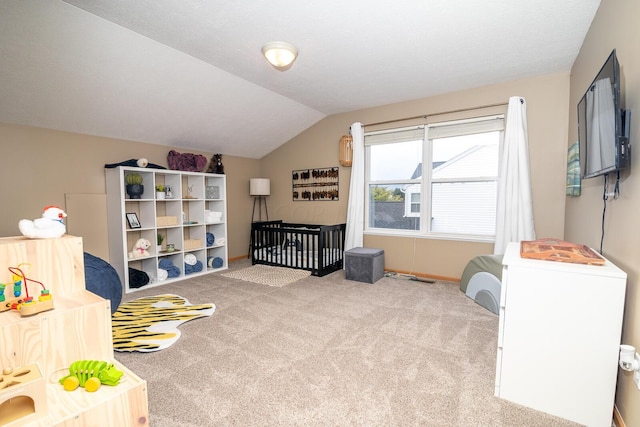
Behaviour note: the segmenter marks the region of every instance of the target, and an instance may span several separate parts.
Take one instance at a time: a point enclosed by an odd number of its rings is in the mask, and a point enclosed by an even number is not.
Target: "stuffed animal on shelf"
[[[161,169],[166,169],[165,167],[155,164],[147,162],[149,161],[145,158],[141,158],[139,159],[131,159],[116,163],[109,164],[105,164],[104,168],[115,168],[119,166],[127,166],[144,168]]]
[[[151,256],[147,249],[152,245],[148,239],[140,238],[136,242],[132,250],[128,255],[129,258],[138,258]]]
[[[224,166],[222,162],[222,154],[214,154],[210,162],[207,172],[208,173],[224,174]]]
[[[170,150],[167,157],[168,164],[170,169],[175,170],[199,172],[206,166],[207,160],[205,156],[197,154],[187,153],[180,153],[174,150]]]
[[[63,220],[67,215],[62,209],[57,206],[46,206],[41,218],[30,220],[24,219],[20,220],[18,226],[21,233],[25,236],[31,238],[57,238],[63,236],[67,230]]]

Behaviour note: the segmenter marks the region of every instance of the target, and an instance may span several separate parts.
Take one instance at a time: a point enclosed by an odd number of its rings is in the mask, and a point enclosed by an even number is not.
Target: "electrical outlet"
[[[639,391],[640,389],[640,371],[636,370],[635,370],[633,374],[633,379],[635,384]],[[639,365],[640,367],[640,355],[637,353],[635,353],[635,361],[638,367]]]

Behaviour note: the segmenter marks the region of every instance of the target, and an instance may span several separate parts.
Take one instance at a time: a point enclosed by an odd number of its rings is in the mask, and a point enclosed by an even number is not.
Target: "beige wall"
[[[229,252],[231,258],[243,256],[248,250],[252,200],[248,194],[248,182],[251,177],[264,176],[272,179],[272,194],[268,199],[270,219],[326,224],[345,222],[351,168],[340,167],[340,200],[336,202],[293,202],[291,195],[291,170],[298,169],[338,166],[338,141],[353,122],[367,123],[507,102],[510,96],[517,95],[527,98],[536,228],[539,236],[562,237],[564,224],[564,185],[566,154],[568,74],[555,74],[408,102],[331,116],[318,123],[261,160],[256,160],[225,156],[224,161],[228,182]],[[3,166],[0,170],[2,200],[6,203],[0,227],[0,236],[18,235],[17,222],[21,219],[39,217],[43,206],[53,204],[69,207],[68,231],[83,237],[86,250],[108,260],[105,217],[98,218],[103,210],[97,207],[104,190],[104,164],[145,156],[150,162],[166,166],[167,147],[0,123],[0,139],[3,149]],[[492,252],[492,244],[367,235],[364,245],[384,248],[387,252],[387,268],[445,278],[459,279],[467,261],[475,255]],[[201,153],[210,158],[212,153]]]
[[[0,146],[2,150],[2,166],[0,170],[0,198],[3,204],[0,236],[20,235],[17,225],[21,218],[33,219],[41,216],[43,207],[47,205],[58,205],[68,210],[67,227],[70,234],[80,231],[77,235],[83,238],[85,250],[108,261],[108,244],[106,232],[106,212],[94,208],[95,204],[102,202],[105,191],[104,165],[134,158],[146,157],[150,162],[166,167],[169,148],[164,146],[19,126],[0,123]],[[251,208],[251,199],[248,194],[248,178],[259,174],[259,160],[227,156],[222,156],[227,177],[229,254],[231,258],[246,255],[248,251]],[[203,154],[210,160],[212,153],[178,149],[177,151]]]
[[[326,224],[344,222],[346,218],[350,168],[340,167],[340,201],[293,202],[291,195],[291,170],[338,166],[338,141],[353,122],[371,123],[395,119],[508,102],[510,96],[518,95],[527,99],[531,168],[536,230],[539,237],[564,237],[564,189],[566,173],[566,140],[569,110],[568,106],[569,76],[563,73],[522,80],[397,104],[331,116],[326,118],[262,159],[261,170],[264,176],[272,179],[272,194],[269,199],[271,217],[285,220]],[[475,255],[493,252],[493,244],[426,239],[365,235],[365,246],[384,248],[386,268],[438,277],[459,278],[466,263]],[[437,119],[451,119],[450,116]]]
[[[640,277],[640,254],[638,216],[640,209],[640,177],[638,147],[640,137],[640,33],[637,29],[637,20],[640,15],[640,3],[636,0],[603,0],[571,72],[569,144],[577,140],[577,119],[574,108],[614,47],[620,62],[626,108],[632,110],[631,123],[632,167],[622,174],[620,186],[621,195],[619,199],[607,202],[603,254],[628,273],[626,305],[622,341],[640,348],[640,295],[638,291],[638,281]],[[603,177],[582,181],[582,196],[567,198],[566,207],[565,232],[566,240],[599,248],[601,234]],[[617,391],[616,404],[627,426],[640,426],[640,391],[633,385],[632,376],[620,371]]]

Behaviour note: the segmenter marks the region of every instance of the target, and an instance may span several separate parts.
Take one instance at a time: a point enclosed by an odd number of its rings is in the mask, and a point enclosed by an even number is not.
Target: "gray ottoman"
[[[374,283],[384,276],[384,249],[379,249],[358,247],[345,251],[344,255],[345,275],[346,279],[351,280],[369,283]]]

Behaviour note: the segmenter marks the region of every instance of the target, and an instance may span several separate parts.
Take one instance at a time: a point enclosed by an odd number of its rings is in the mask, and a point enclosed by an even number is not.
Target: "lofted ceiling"
[[[528,77],[570,70],[598,7],[600,0],[397,0],[326,0],[318,3],[295,0],[245,1],[207,0],[0,0],[0,122],[19,124],[259,159],[328,115],[410,100]],[[263,43],[282,40],[296,45],[299,56],[289,71],[275,71],[260,54]]]

